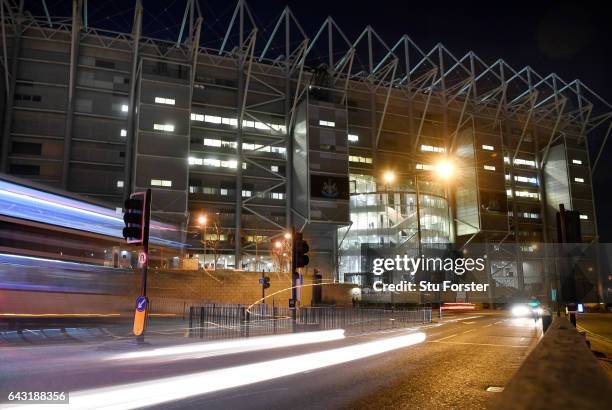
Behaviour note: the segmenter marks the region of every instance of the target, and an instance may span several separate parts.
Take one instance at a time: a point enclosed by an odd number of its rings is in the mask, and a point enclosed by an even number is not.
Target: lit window
[[[537,192],[523,191],[516,191],[515,195],[518,197],[531,198],[537,199],[539,198],[539,194]]]
[[[235,160],[230,160],[226,161],[221,161],[220,164],[221,167],[232,168],[237,168],[237,161]]]
[[[518,159],[514,160],[514,165],[524,165],[528,166],[535,167],[536,165],[535,161],[517,158]]]
[[[127,135],[127,130],[125,129],[121,129],[120,134],[121,137],[126,137]]]
[[[155,103],[161,104],[174,105],[175,105],[175,99],[166,98],[160,97],[155,97]]]
[[[271,193],[271,199],[276,199],[280,200],[284,199],[285,196],[284,193],[276,192]]]
[[[124,181],[120,180],[118,180],[116,184],[117,187],[119,188],[123,188],[124,186]]]
[[[359,136],[355,134],[348,134],[348,141],[353,142],[357,142],[359,140]]]
[[[494,150],[494,147],[490,145],[487,145],[483,144],[482,147],[482,149],[492,151]]]
[[[170,124],[159,124],[155,123],[154,126],[154,130],[170,132],[174,132],[174,125]]]
[[[575,177],[574,180],[575,182],[584,183],[584,179],[579,177]]]
[[[193,157],[189,157],[188,162],[189,160],[189,165],[201,165],[203,164],[203,160],[200,158]]]
[[[421,170],[430,171],[435,169],[434,165],[428,164],[416,164],[416,169]]]
[[[495,166],[488,165],[484,165],[484,167],[483,168],[488,171],[494,171],[496,170]]]
[[[128,105],[124,104],[122,105],[121,106],[121,111],[124,112],[128,112]]]
[[[537,178],[533,177],[520,176],[516,176],[514,177],[515,181],[529,183],[533,184],[537,184]]]
[[[589,219],[588,216],[589,215],[581,214],[580,215],[580,219],[584,220],[588,220]]]
[[[352,162],[364,163],[371,164],[372,162],[372,158],[367,157],[355,156],[349,156],[349,161]]]
[[[206,115],[204,115],[204,122],[216,124],[221,124],[222,122],[222,117],[218,116]]]
[[[271,167],[271,171],[273,172],[277,172],[279,171],[279,167],[275,165],[272,165]]]
[[[252,195],[252,191],[248,190],[242,190],[242,197],[251,197]]]
[[[206,146],[217,147],[221,147],[222,143],[222,141],[217,139],[213,139],[205,138],[203,142],[204,145]]]
[[[228,194],[228,189],[221,188],[220,190],[220,194],[224,196],[227,196]]]
[[[428,152],[436,152],[441,153],[445,152],[445,148],[444,147],[440,147],[428,145],[421,145],[421,151]]]
[[[205,158],[203,161],[203,165],[216,167],[220,167],[221,165],[221,161],[217,159],[211,158]]]
[[[205,121],[204,120],[204,115],[201,114],[191,113],[191,120],[201,122]]]
[[[577,159],[573,159],[572,162],[574,164],[578,165],[582,165],[583,163],[582,161]]]
[[[331,121],[319,120],[319,125],[329,127],[335,127],[335,122]]]
[[[151,179],[151,185],[154,186],[167,187],[171,187],[172,185],[172,181],[168,180]]]

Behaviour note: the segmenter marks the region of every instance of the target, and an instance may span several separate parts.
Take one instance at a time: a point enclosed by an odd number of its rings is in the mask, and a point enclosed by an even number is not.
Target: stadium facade
[[[487,265],[488,281],[519,293],[544,295],[550,287],[549,266],[538,244],[556,241],[555,215],[560,204],[579,212],[583,242],[598,242],[591,173],[599,158],[589,158],[588,142],[592,135],[609,131],[611,107],[580,81],[566,82],[554,74],[542,76],[529,67],[514,69],[501,59],[489,65],[472,52],[457,58],[441,44],[425,52],[407,36],[388,44],[369,26],[354,40],[350,40],[329,16],[314,35],[307,35],[289,8],[285,8],[270,35],[262,36],[245,1],[238,1],[222,43],[215,49],[200,46],[202,22],[197,1],[188,1],[179,39],[174,42],[145,37],[141,34],[143,11],[139,2],[135,7],[131,32],[112,32],[89,27],[82,3],[74,0],[72,17],[36,16],[10,2],[2,2],[2,126],[1,171],[102,200],[119,207],[130,191],[152,188],[154,218],[182,226],[193,253],[203,259],[204,245],[213,246],[224,266],[253,270],[268,266],[274,245],[292,225],[304,231],[311,244],[311,263],[324,277],[367,285],[369,254],[433,251],[448,244],[479,243],[492,254],[502,245],[513,244],[512,248]],[[450,167],[450,178],[441,178],[436,171],[442,162]],[[590,266],[591,282],[596,283],[598,271]],[[200,223],[202,214],[207,216],[206,228]]]

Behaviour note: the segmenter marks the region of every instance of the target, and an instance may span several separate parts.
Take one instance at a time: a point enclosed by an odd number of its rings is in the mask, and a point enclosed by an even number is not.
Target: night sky
[[[578,78],[605,99],[612,102],[612,30],[605,2],[572,1],[494,1],[480,2],[458,1],[402,1],[380,0],[369,2],[334,0],[253,0],[248,3],[262,35],[258,41],[261,49],[285,5],[289,5],[306,32],[312,38],[328,15],[332,16],[350,40],[354,40],[368,24],[391,46],[405,33],[426,52],[440,42],[459,58],[471,49],[487,63],[492,63],[501,57],[516,70],[529,65],[542,76],[554,72],[568,82]],[[146,36],[176,39],[187,0],[172,0],[164,1],[144,0],[143,30]],[[612,203],[612,161],[612,141],[609,141],[594,177],[595,193],[601,242],[612,242],[612,220],[606,213]],[[131,26],[134,2],[121,0],[89,0],[89,24],[125,32]],[[236,3],[232,0],[201,0],[199,4],[204,18],[202,45],[218,48]],[[52,15],[69,15],[71,2],[64,0],[46,0]],[[42,1],[26,1],[27,8],[34,14],[43,15]],[[592,159],[601,141],[591,140]]]

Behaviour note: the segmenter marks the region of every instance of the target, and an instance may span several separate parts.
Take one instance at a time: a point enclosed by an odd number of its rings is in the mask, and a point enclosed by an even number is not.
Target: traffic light
[[[268,289],[270,286],[270,277],[266,276],[264,277],[263,278],[263,284],[262,282],[263,289]]]
[[[308,265],[309,261],[309,257],[307,254],[309,251],[309,246],[307,242],[303,238],[303,233],[297,233],[294,235],[293,248],[293,254],[295,263],[295,267],[304,267]]]
[[[147,225],[146,204],[146,192],[132,193],[129,199],[126,199],[125,204],[124,220],[125,226],[123,230],[123,237],[126,239],[127,243],[142,243],[145,236],[145,226]]]

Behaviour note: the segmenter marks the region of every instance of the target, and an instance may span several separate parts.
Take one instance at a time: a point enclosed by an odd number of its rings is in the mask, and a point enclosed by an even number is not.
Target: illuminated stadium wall
[[[331,19],[326,19],[317,33],[305,33],[292,13],[286,8],[272,32],[259,31],[246,2],[239,1],[222,43],[204,47],[199,41],[206,22],[189,10],[183,37],[176,42],[154,38],[143,32],[141,4],[135,7],[132,26],[119,33],[83,25],[83,9],[69,17],[41,16],[14,7],[5,16],[5,101],[2,117],[1,171],[117,205],[134,189],[153,188],[155,217],[181,226],[192,253],[203,259],[203,240],[214,241],[225,266],[246,269],[269,268],[271,244],[292,226],[305,231],[315,261],[308,268],[317,268],[326,279],[347,280],[368,272],[357,260],[365,248],[412,246],[416,229],[414,175],[420,175],[422,246],[437,242],[481,243],[488,247],[512,243],[519,249],[512,255],[501,255],[489,273],[497,285],[512,292],[546,294],[543,258],[532,244],[554,241],[555,221],[550,218],[559,206],[547,198],[569,198],[568,207],[580,211],[584,242],[589,243],[598,237],[590,177],[591,162],[587,147],[588,138],[608,129],[610,107],[579,80],[566,82],[554,74],[542,76],[529,67],[513,68],[500,59],[489,65],[472,52],[457,57],[440,43],[430,50],[420,48],[407,36],[386,44],[370,26],[351,41]],[[454,161],[456,168],[447,187],[429,191],[428,184],[436,185],[435,164],[445,157]],[[566,190],[546,192],[551,160],[565,164],[564,180],[554,185]],[[323,193],[339,192],[349,183],[350,199],[312,197],[313,180]],[[378,182],[388,170],[399,176],[389,188]],[[209,217],[206,229],[198,224],[200,214]]]

